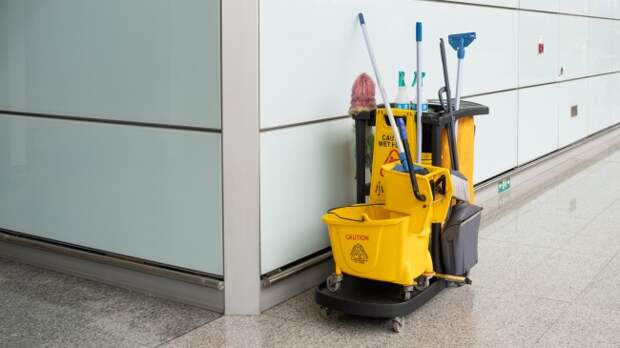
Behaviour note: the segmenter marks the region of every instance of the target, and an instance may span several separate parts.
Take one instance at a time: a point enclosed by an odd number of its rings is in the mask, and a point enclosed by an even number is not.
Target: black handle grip
[[[426,199],[425,195],[420,193],[419,188],[411,155],[408,140],[406,127],[402,119],[398,119],[396,123],[398,130],[400,133],[404,148],[405,152],[406,163],[409,170],[409,174],[411,182],[414,195],[417,200],[424,202]]]

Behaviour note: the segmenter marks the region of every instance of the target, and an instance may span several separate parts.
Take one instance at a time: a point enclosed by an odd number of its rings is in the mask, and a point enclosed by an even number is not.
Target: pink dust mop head
[[[365,73],[361,73],[356,79],[352,87],[351,100],[351,105],[349,110],[349,114],[353,115],[364,111],[368,111],[376,109],[375,90],[375,84],[371,77]]]

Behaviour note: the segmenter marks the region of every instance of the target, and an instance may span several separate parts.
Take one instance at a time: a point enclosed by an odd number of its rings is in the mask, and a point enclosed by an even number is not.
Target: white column
[[[221,0],[222,22],[222,96],[223,202],[225,309],[226,315],[254,315],[260,313],[260,252],[259,169],[259,0]]]

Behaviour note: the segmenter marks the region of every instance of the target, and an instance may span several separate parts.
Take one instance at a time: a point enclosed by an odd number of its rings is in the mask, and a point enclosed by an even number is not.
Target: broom
[[[447,103],[443,110],[448,111],[450,115],[450,120],[448,132],[448,137],[452,167],[451,174],[453,186],[453,196],[459,200],[468,202],[470,201],[468,180],[463,174],[459,172],[459,165],[455,134],[455,119],[452,106],[451,92],[447,66],[445,44],[443,38],[440,39],[440,49],[445,86],[439,90],[439,96],[442,106],[444,105],[442,95],[444,92],[446,95]]]

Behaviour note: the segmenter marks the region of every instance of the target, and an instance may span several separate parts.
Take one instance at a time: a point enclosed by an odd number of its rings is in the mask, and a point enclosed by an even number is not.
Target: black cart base
[[[393,318],[392,327],[394,331],[400,332],[404,322],[403,317],[413,312],[431,299],[447,286],[447,282],[441,279],[433,278],[427,288],[422,291],[416,291],[409,300],[402,300],[403,287],[401,285],[364,279],[351,276],[344,275],[340,289],[333,293],[327,289],[325,282],[318,286],[315,292],[315,300],[325,314],[332,310],[352,315],[377,318]]]

